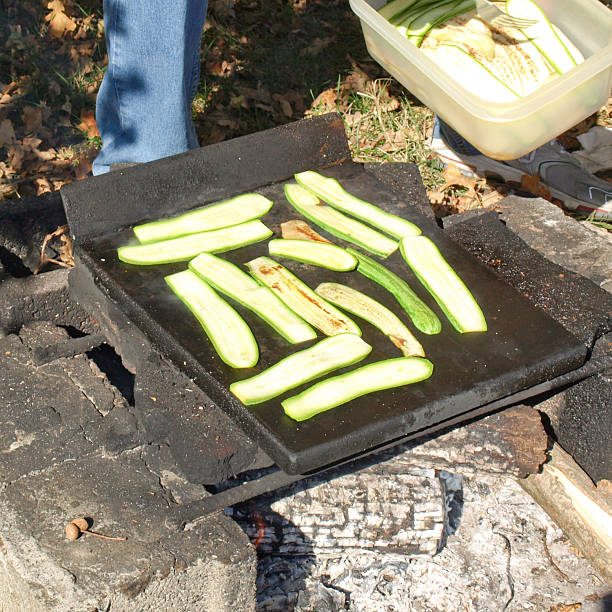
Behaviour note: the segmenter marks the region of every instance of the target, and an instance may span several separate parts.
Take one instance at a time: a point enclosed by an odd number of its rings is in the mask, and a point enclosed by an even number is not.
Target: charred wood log
[[[256,502],[247,503],[232,509],[232,515],[241,525],[262,553],[293,556],[336,554],[341,550],[358,549],[370,552],[396,553],[414,556],[434,556],[444,535],[445,507],[442,485],[433,470],[407,466],[400,470],[390,470],[389,462],[380,462],[354,473],[345,474],[331,480],[323,476],[292,484],[283,498],[277,493],[257,498]]]
[[[441,471],[470,475],[481,473],[500,474],[519,477],[538,471],[545,460],[548,440],[537,411],[526,406],[518,406],[490,416],[419,444],[412,443],[393,448],[345,467],[330,471],[293,484],[281,491],[261,496],[256,501],[235,507],[231,512],[263,553],[296,556],[337,554],[339,550],[356,549],[367,551],[432,556],[439,550],[448,520],[443,483],[439,476]]]
[[[547,458],[548,437],[542,424],[540,414],[533,408],[521,405],[507,409],[418,444],[410,443],[401,447],[403,451],[401,455],[397,455],[397,461],[406,464],[469,475],[479,472],[510,475],[521,478],[538,471]],[[398,449],[393,449],[396,455]]]

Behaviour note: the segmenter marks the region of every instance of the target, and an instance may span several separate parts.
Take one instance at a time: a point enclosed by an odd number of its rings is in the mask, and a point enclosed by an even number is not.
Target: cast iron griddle
[[[258,406],[245,407],[227,390],[231,382],[254,375],[289,354],[313,344],[289,345],[269,326],[238,304],[233,304],[250,325],[259,344],[261,357],[255,369],[234,370],[221,361],[194,317],[165,284],[164,276],[186,268],[187,263],[152,266],[132,266],[117,260],[116,247],[135,241],[130,228],[88,240],[79,246],[80,261],[92,269],[100,286],[179,368],[191,375],[216,403],[234,418],[287,474],[300,474],[363,452],[385,442],[463,414],[492,401],[574,369],[584,362],[586,347],[544,312],[532,306],[528,301],[450,239],[434,223],[400,200],[360,166],[350,161],[320,172],[339,179],[349,192],[416,223],[432,239],[475,296],[483,310],[490,328],[487,333],[458,334],[400,257],[399,250],[383,263],[406,280],[442,319],[442,332],[432,337],[415,331],[435,369],[431,378],[417,384],[370,394],[298,424],[284,414],[280,403],[283,398],[298,393],[313,382]],[[413,329],[406,315],[389,293],[357,272],[339,273],[278,258],[311,287],[328,280],[351,285],[385,304]],[[282,181],[255,189],[275,202],[271,211],[262,220],[280,238],[280,222],[301,217],[284,198]],[[360,365],[401,355],[388,339],[369,324],[353,316],[373,350]],[[239,265],[267,252],[266,241],[219,256]],[[332,242],[348,245],[320,230]]]

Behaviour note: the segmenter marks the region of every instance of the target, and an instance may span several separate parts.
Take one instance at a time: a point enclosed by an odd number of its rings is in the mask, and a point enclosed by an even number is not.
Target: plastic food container
[[[376,12],[385,4],[385,0],[350,0],[351,9],[360,18],[365,40],[370,55],[414,95],[430,108],[484,154],[497,159],[514,159],[551,140],[601,108],[610,96],[612,84],[612,12],[597,0],[538,0],[539,4],[551,21],[563,31],[584,55],[585,61],[520,100],[501,103],[484,101],[469,90],[469,83],[462,84],[451,78],[427,56],[405,38],[386,20]]]

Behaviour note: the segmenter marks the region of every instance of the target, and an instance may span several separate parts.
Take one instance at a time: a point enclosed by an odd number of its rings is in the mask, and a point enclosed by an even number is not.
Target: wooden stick
[[[541,473],[531,475],[519,483],[547,513],[578,549],[601,574],[603,578],[612,584],[612,506],[608,493],[603,489],[598,488],[567,452],[555,443],[550,453],[550,461],[543,466]]]

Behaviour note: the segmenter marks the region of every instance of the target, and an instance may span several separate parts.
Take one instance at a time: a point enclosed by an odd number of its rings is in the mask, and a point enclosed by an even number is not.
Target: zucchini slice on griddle
[[[230,384],[230,390],[245,405],[257,404],[273,398],[289,390],[339,368],[351,365],[365,358],[373,348],[355,334],[342,333],[322,340],[313,346],[295,353],[283,359],[264,371],[252,377]]]

